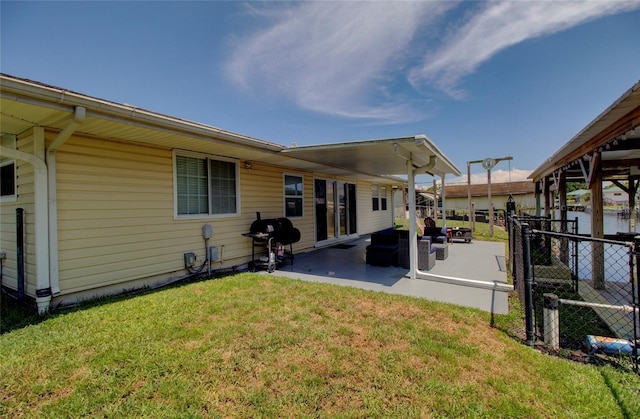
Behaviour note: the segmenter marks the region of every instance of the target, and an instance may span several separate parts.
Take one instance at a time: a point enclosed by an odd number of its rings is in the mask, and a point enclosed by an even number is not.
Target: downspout
[[[47,183],[47,166],[43,160],[31,154],[11,148],[0,146],[0,151],[3,156],[10,158],[27,162],[34,166],[34,205],[35,209],[34,219],[35,231],[47,231],[48,218],[47,213],[48,196]],[[36,288],[35,297],[39,315],[48,311],[51,298],[51,291],[49,279],[49,245],[48,238],[44,235],[35,234],[35,241]]]
[[[48,229],[50,276],[50,285],[52,294],[56,295],[60,293],[59,282],[58,228],[57,197],[57,183],[56,152],[70,137],[84,120],[86,115],[86,107],[76,106],[74,110],[74,117],[57,136],[47,149],[46,158],[48,173],[48,220],[49,222]]]

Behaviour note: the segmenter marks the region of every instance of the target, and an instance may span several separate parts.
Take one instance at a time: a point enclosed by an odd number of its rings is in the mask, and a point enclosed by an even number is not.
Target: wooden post
[[[637,192],[638,186],[638,179],[630,176],[628,180],[628,193],[629,219],[629,232],[635,232],[636,228],[636,216],[635,212],[636,206],[636,201],[635,197]]]
[[[493,210],[492,200],[491,187],[491,168],[487,169],[488,189],[488,197],[489,225],[489,236],[493,238],[493,229],[494,225],[493,218],[494,215]]]
[[[566,172],[562,170],[559,174],[558,192],[559,198],[560,227],[560,233],[567,234],[567,197]],[[561,238],[560,249],[560,260],[567,265],[569,261],[569,247],[567,238]]]
[[[595,153],[592,163],[591,174],[589,181],[589,186],[591,193],[591,236],[594,238],[604,238],[603,223],[603,201],[602,178],[602,173],[599,154]],[[593,285],[595,289],[605,289],[604,249],[604,244],[601,242],[592,242],[592,275]]]
[[[553,204],[551,200],[550,183],[551,183],[549,178],[548,176],[544,178],[543,192],[544,196],[544,216],[548,218],[550,217],[551,212]]]
[[[541,193],[542,195],[541,183],[544,180],[540,180],[536,182],[535,183],[535,215],[540,217],[542,212],[541,207]]]
[[[471,215],[472,223],[472,231],[475,232],[475,202],[472,202],[471,205],[471,211],[472,217]]]

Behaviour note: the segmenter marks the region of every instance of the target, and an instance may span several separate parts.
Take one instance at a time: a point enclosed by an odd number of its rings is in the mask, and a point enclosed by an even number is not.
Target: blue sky
[[[284,145],[304,145],[425,134],[464,172],[468,161],[512,155],[512,162],[500,162],[491,174],[494,182],[524,178],[640,79],[640,0],[628,1],[567,1],[279,2],[1,2],[1,72],[31,79],[93,96],[199,122]],[[486,173],[478,164],[471,167],[479,181],[486,181]]]

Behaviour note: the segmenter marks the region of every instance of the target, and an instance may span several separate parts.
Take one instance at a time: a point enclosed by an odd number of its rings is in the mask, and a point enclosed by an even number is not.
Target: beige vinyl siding
[[[303,176],[303,217],[296,217],[290,219],[295,228],[299,229],[302,237],[298,243],[293,244],[294,252],[307,250],[314,247],[314,237],[313,182],[313,174],[291,170],[279,167],[272,167],[252,162],[252,170],[247,170],[241,164],[241,193],[242,217],[247,223],[243,231],[248,231],[251,224],[256,218],[256,211],[260,212],[262,218],[279,218],[284,217],[284,173]]]
[[[24,250],[25,272],[25,294],[35,296],[36,280],[35,251],[35,234],[43,234],[35,231],[34,220],[34,169],[31,164],[23,161],[16,160],[17,190],[17,199],[13,202],[0,202],[1,229],[0,248],[6,252],[6,258],[3,262],[3,271],[2,284],[17,291],[17,273],[16,230],[16,208],[24,208]],[[21,151],[33,154],[34,150],[33,132],[29,132],[17,137],[16,148]]]
[[[212,264],[213,269],[246,264],[251,258],[251,240],[240,234],[246,232],[256,217],[256,211],[260,211],[263,218],[283,217],[283,173],[289,170],[252,163],[252,170],[244,169],[244,162],[239,162],[240,215],[222,217],[216,216],[174,217],[173,154],[170,150],[107,140],[74,136],[57,152],[58,210],[60,285],[61,293],[65,294],[153,277],[186,275],[183,265],[183,253],[195,252],[198,266],[205,260],[205,245],[202,235],[202,224],[211,224],[214,234],[208,245],[218,247],[219,259]],[[313,247],[312,174],[302,172],[304,179],[304,217],[291,220],[302,232],[301,242],[294,244],[294,253]],[[211,156],[215,159],[215,149],[211,149]]]
[[[2,285],[7,286],[13,289],[17,289],[16,280],[17,276],[16,257],[16,208],[18,208],[20,200],[18,194],[18,200],[10,202],[0,202],[0,249],[5,252],[6,258],[2,261],[3,265]],[[24,163],[18,161],[16,164],[16,171],[23,171]],[[19,177],[18,182],[22,179]]]
[[[48,235],[47,231],[37,230],[34,222],[35,218],[35,201],[34,192],[35,188],[34,181],[35,177],[34,168],[31,164],[24,162],[20,162],[17,172],[20,186],[18,188],[18,207],[24,208],[24,227],[25,239],[24,243],[25,279],[25,291],[27,295],[35,296],[36,290],[36,282],[37,268],[35,263],[36,245],[36,235],[43,234]],[[35,150],[35,135],[42,135],[42,130],[36,129],[33,135],[27,135],[17,140],[17,148],[28,153],[34,153],[42,156],[41,149],[39,153]]]
[[[303,176],[303,217],[291,218],[292,224],[301,231],[301,240],[293,245],[294,253],[302,253],[315,247],[314,177],[331,178],[320,173],[304,172],[252,162],[251,169],[246,169],[243,161],[238,161],[240,204],[239,215],[219,216],[175,217],[174,200],[174,153],[170,149],[84,136],[75,134],[56,153],[58,250],[60,299],[73,298],[73,294],[88,296],[109,292],[133,289],[151,279],[159,283],[188,275],[183,265],[183,253],[194,252],[197,256],[197,267],[205,260],[205,242],[202,236],[202,224],[212,225],[213,235],[208,245],[218,247],[219,260],[212,263],[212,269],[246,266],[251,256],[251,240],[242,235],[256,218],[256,210],[265,218],[284,217],[284,173]],[[18,202],[1,205],[2,222],[2,247],[7,253],[3,282],[10,287],[15,286],[15,207],[25,208],[27,294],[35,295],[35,234],[48,234],[34,229],[34,182],[33,169],[29,163],[17,162]],[[356,183],[358,198],[358,231],[366,233],[389,227],[391,223],[391,210],[371,212],[371,184],[344,177],[345,181]],[[34,153],[33,132],[18,139],[18,149]],[[46,132],[46,141],[51,142],[58,133]],[[216,147],[212,145],[210,157],[217,158]]]
[[[57,192],[60,288],[62,294],[85,290],[177,270],[179,266],[175,260],[188,250],[177,251],[170,248],[175,244],[176,231],[173,226],[171,155],[170,151],[91,138],[73,137],[67,141],[57,153]]]
[[[393,205],[391,197],[392,186],[386,184],[387,206],[387,210],[372,211],[372,182],[359,181],[357,185],[358,204],[358,230],[359,234],[367,234],[387,228],[393,227]]]

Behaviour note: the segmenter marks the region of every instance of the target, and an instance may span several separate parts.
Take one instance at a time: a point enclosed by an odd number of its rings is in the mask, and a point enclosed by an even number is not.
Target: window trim
[[[300,174],[292,173],[283,173],[283,216],[287,218],[298,219],[304,217],[304,176]],[[296,177],[300,179],[301,188],[301,195],[286,195],[286,180],[287,176],[292,177]],[[292,216],[287,215],[287,198],[294,199],[300,199],[301,203],[300,207],[302,212],[300,215]]]
[[[380,211],[387,211],[388,207],[387,202],[388,201],[387,194],[387,186],[385,185],[379,185],[379,195],[380,203],[379,205]]]
[[[377,184],[372,184],[371,192],[372,194],[372,211],[379,211],[380,209],[379,196],[379,185]]]
[[[216,155],[182,150],[173,150],[172,155],[172,161],[173,169],[172,169],[174,196],[174,219],[178,220],[185,219],[220,218],[224,218],[237,217],[241,215],[240,176],[240,168],[239,160]],[[206,214],[178,214],[178,193],[177,170],[177,156],[201,159],[205,159],[207,163],[207,193],[209,212]],[[213,207],[211,201],[211,171],[210,162],[211,160],[227,162],[234,164],[236,207],[236,211],[232,213],[218,214],[210,213]]]

